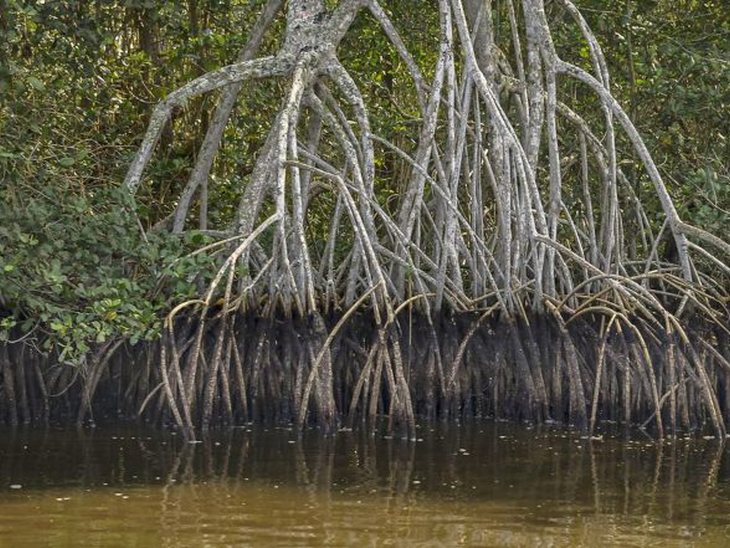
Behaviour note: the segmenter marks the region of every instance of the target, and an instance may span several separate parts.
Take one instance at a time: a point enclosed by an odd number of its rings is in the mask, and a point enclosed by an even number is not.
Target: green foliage
[[[193,233],[184,241],[167,234],[142,234],[128,195],[120,190],[106,188],[86,196],[49,184],[40,195],[29,198],[3,200],[0,205],[0,307],[8,315],[0,321],[0,340],[31,334],[48,350],[54,346],[60,350],[60,360],[73,363],[78,362],[94,343],[101,343],[113,337],[123,336],[135,343],[139,340],[151,340],[159,335],[162,317],[174,303],[194,297],[198,291],[197,283],[209,280],[214,266],[212,257],[202,254],[190,257],[189,251],[207,242],[203,235]]]
[[[693,189],[692,198],[687,198],[683,204],[681,213],[687,218],[693,219],[696,224],[715,234],[725,234],[730,220],[730,212],[727,208],[730,203],[730,177],[726,176],[722,177],[713,169],[706,167],[689,174],[685,181],[685,185]]]
[[[726,0],[686,1],[617,2],[612,0],[585,0],[578,5],[597,34],[608,62],[612,80],[612,91],[624,106],[647,143],[685,219],[689,222],[720,234],[730,220],[730,195],[727,190],[730,182],[730,60],[727,54],[730,44],[730,12]],[[556,40],[563,56],[590,69],[587,45],[576,34],[573,24],[561,28]],[[653,188],[644,172],[635,163],[621,166],[633,181],[657,226],[663,221]],[[600,113],[582,86],[576,86],[574,96],[585,101],[582,115],[597,122]],[[619,143],[624,152],[632,149],[624,137]]]
[[[130,0],[89,3],[72,0],[42,3],[29,0],[0,0],[0,340],[24,336],[47,349],[58,348],[64,361],[77,363],[94,344],[122,335],[134,342],[159,336],[161,320],[173,305],[198,295],[211,276],[215,260],[205,253],[189,257],[189,253],[210,241],[200,233],[189,233],[184,240],[149,229],[172,211],[215,103],[215,97],[193,101],[177,112],[162,139],[145,188],[134,205],[118,189],[138,136],[143,133],[150,108],[170,91],[204,72],[232,62],[248,37],[240,29],[250,29],[263,4],[262,0],[188,3]],[[254,154],[241,155],[241,150],[256,150],[279,102],[276,87],[268,83],[251,90],[238,109],[239,123],[228,128],[211,195],[210,224],[223,224],[232,218],[245,174],[251,170]],[[275,51],[277,35],[275,30],[261,53]]]
[[[264,0],[241,0],[221,2],[151,2],[147,0],[88,2],[69,0],[42,3],[31,0],[0,0],[0,159],[18,162],[10,171],[25,170],[22,179],[35,178],[52,165],[64,168],[85,185],[115,185],[121,180],[154,105],[173,90],[207,71],[233,62],[248,37],[241,29],[251,29]],[[165,131],[149,173],[149,182],[139,200],[141,221],[147,229],[170,213],[175,204],[171,199],[181,191],[215,104],[215,95],[193,101],[177,111]],[[256,149],[278,106],[276,85],[266,83],[248,91],[238,110],[238,122],[226,132],[226,146],[217,164],[221,184],[215,186],[225,199],[240,193],[241,175],[250,171]],[[276,50],[277,29],[262,47],[262,55]],[[233,213],[212,209],[210,214],[226,221]],[[0,182],[7,183],[10,173],[0,170]],[[3,163],[6,170],[12,162]]]

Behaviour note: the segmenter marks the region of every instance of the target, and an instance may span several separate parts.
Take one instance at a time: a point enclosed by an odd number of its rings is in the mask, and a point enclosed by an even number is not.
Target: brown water
[[[698,439],[656,442],[648,438],[587,440],[557,429],[534,429],[497,423],[476,423],[469,426],[422,428],[420,441],[413,443],[342,432],[330,439],[309,432],[300,441],[292,430],[237,429],[213,433],[201,443],[192,444],[169,432],[132,428],[99,428],[95,430],[0,431],[0,547],[78,547],[369,546],[730,546],[730,448],[715,440]]]

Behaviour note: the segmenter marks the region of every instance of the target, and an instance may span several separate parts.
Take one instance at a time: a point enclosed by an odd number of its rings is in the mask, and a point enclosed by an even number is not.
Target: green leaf
[[[74,158],[68,157],[64,157],[59,160],[59,164],[64,167],[69,167],[73,166],[75,162]]]
[[[42,81],[37,78],[38,77],[31,76],[27,78],[28,83],[36,90],[41,92],[45,91],[45,86]]]

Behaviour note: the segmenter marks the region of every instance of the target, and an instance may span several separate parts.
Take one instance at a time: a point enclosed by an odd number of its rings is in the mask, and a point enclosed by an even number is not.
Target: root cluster
[[[237,425],[252,422],[319,427],[324,433],[343,428],[386,428],[391,435],[414,438],[416,421],[459,420],[477,417],[535,422],[561,422],[591,434],[601,420],[640,425],[659,437],[704,428],[724,438],[730,414],[730,364],[723,356],[730,355],[730,335],[709,322],[699,322],[677,333],[647,322],[630,322],[593,315],[572,316],[567,322],[560,316],[537,316],[515,320],[496,314],[444,314],[434,321],[417,312],[405,311],[390,326],[378,328],[369,313],[353,315],[343,325],[336,316],[324,318],[261,317],[257,315],[217,316],[204,321],[194,315],[179,319],[158,342],[141,349],[122,344],[107,345],[83,373],[17,347],[2,348],[0,420],[7,423],[72,419],[82,421],[114,417],[139,417],[152,422],[177,426],[190,433],[213,424]]]
[[[12,423],[49,412],[51,393],[78,394],[80,405],[67,404],[82,422],[94,408],[95,394],[103,392],[125,412],[167,421],[187,430],[213,423],[261,420],[315,424],[327,431],[384,416],[390,430],[414,437],[416,418],[487,416],[535,421],[558,420],[591,431],[600,418],[649,425],[660,435],[709,424],[723,437],[729,415],[727,299],[721,279],[730,269],[717,253],[730,254],[730,244],[682,221],[650,152],[613,94],[603,51],[573,2],[438,0],[440,35],[437,61],[428,79],[378,0],[342,0],[330,11],[321,1],[289,0],[284,43],[276,56],[255,57],[263,35],[284,5],[280,0],[269,0],[237,63],[203,75],[172,93],[159,104],[123,184],[135,196],[160,135],[173,110],[191,98],[220,88],[222,97],[195,166],[171,220],[172,232],[184,232],[196,191],[207,201],[210,169],[242,84],[270,77],[284,81],[287,91],[241,196],[232,226],[215,227],[219,240],[195,253],[217,253],[219,270],[199,299],[180,304],[167,317],[162,340],[137,353],[120,340],[101,347],[81,372],[21,359],[22,351],[6,348],[2,375],[4,419]],[[412,78],[418,122],[409,148],[372,132],[369,108],[355,80],[336,54],[355,17],[373,17]],[[590,62],[574,62],[551,41],[554,25],[567,25],[588,47]],[[622,157],[639,161],[652,193],[651,197],[621,170]],[[397,180],[381,180],[377,160],[387,158],[400,164]],[[574,100],[578,86],[596,102],[597,112],[582,113]],[[677,252],[675,261],[660,251],[671,244]],[[509,32],[498,32],[497,21],[508,21]]]

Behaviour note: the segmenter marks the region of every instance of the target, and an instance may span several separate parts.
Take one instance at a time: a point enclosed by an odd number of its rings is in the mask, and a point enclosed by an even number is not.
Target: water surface
[[[174,433],[136,427],[107,427],[90,430],[30,430],[0,431],[0,547],[79,547],[370,546],[730,546],[730,448],[713,439],[658,441],[646,438],[586,440],[563,430],[483,422],[464,426],[422,427],[416,443],[343,431],[328,439],[309,432],[302,439],[288,429],[243,428],[214,432],[199,443],[188,443]]]

